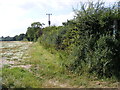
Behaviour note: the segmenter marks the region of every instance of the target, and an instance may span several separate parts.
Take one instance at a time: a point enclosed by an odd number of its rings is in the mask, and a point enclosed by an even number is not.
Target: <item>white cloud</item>
[[[65,15],[62,15],[54,16],[51,18],[53,26],[54,25],[62,25],[62,22],[66,22],[68,20],[73,19],[74,15],[74,12],[71,12]]]
[[[48,21],[47,19],[46,12],[49,12],[49,9],[52,9],[57,8],[54,10],[65,9],[63,8],[66,4],[63,2],[65,1],[61,1],[61,3],[59,2],[54,1],[56,0],[23,0],[25,1],[21,0],[0,0],[0,11],[2,11],[1,15],[0,16],[0,36],[4,35],[5,36],[9,36],[7,35],[13,36],[17,34],[19,34],[23,32],[24,33],[25,33],[28,26],[30,26],[31,23],[35,21],[39,21],[45,23],[47,26],[47,21]],[[57,16],[53,14],[52,18],[51,16],[52,22],[52,24],[60,25],[62,22],[60,21],[63,21],[69,17],[69,15],[67,16],[68,15],[59,15]],[[40,18],[39,15],[35,15],[39,13],[39,11],[43,13],[42,14]],[[43,10],[45,11],[40,11]],[[62,12],[60,13],[62,14]]]
[[[5,36],[9,36],[7,35],[13,36],[17,34],[24,33],[25,33],[27,28],[32,22],[39,21],[46,24],[47,27],[48,23],[48,19],[46,15],[46,13],[53,13],[53,15],[51,17],[51,21],[52,25],[62,25],[62,22],[67,21],[67,19],[69,19],[73,18],[74,13],[72,11],[72,7],[76,6],[80,1],[88,2],[87,1],[89,0],[0,0],[0,32],[0,36],[4,35]],[[102,1],[113,2],[118,0],[104,0]]]

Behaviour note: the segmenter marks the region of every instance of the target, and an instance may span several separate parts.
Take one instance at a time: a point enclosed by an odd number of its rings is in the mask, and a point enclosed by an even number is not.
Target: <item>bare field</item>
[[[0,44],[0,67],[5,67],[3,66],[9,65],[11,67],[15,67],[16,64],[18,67],[21,65],[18,66],[17,64],[22,64],[19,62],[21,62],[25,59],[23,58],[28,58],[28,54],[27,56],[26,52],[32,43],[33,42],[28,42],[14,41],[1,41]],[[26,67],[22,65],[21,67]]]

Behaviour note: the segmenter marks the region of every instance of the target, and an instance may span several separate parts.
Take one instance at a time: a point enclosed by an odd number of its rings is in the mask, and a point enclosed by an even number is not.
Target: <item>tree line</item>
[[[13,37],[8,36],[6,37],[1,36],[3,37],[0,37],[0,41],[19,41],[26,40],[25,36],[27,35],[23,34],[19,34],[21,35],[16,35]]]
[[[43,34],[42,33],[43,25],[44,25],[42,22],[42,24],[39,22],[33,22],[29,28],[28,26],[26,33],[25,34],[23,33],[19,35],[15,35],[14,37],[6,36],[8,37],[2,37],[4,36],[0,37],[0,41],[37,41],[38,37],[41,37],[39,36]]]

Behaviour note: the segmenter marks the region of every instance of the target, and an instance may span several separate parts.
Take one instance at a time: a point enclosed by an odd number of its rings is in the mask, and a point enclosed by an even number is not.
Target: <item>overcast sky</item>
[[[31,25],[32,22],[36,22],[38,21],[42,23],[45,23],[46,26],[48,26],[48,15],[47,17],[46,13],[52,13],[51,20],[51,24],[54,25],[62,25],[62,21],[63,22],[67,21],[67,19],[72,19],[74,15],[73,9],[71,8],[77,8],[77,4],[78,6],[80,2],[86,2],[89,0],[0,0],[0,36],[12,36],[19,35],[21,33],[25,33],[27,29],[27,27]],[[105,1],[108,3],[111,2],[115,2],[119,0],[102,0]],[[98,0],[93,0],[96,1]]]

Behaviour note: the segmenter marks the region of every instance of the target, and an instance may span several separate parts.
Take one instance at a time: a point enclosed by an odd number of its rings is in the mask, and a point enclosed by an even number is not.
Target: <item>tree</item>
[[[26,37],[28,40],[29,41],[36,41],[38,38],[39,37],[42,35],[42,31],[43,27],[44,24],[42,22],[42,24],[39,22],[34,22],[30,25],[32,26],[27,28]]]

